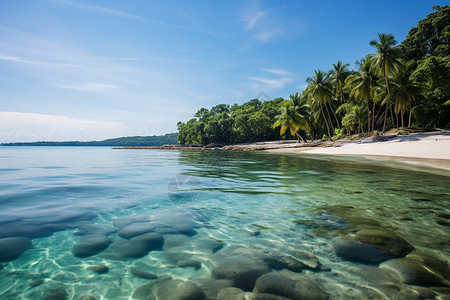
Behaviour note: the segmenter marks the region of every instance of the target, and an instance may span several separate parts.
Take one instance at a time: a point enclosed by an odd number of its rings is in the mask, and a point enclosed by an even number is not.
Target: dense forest
[[[301,93],[292,93],[288,99],[278,98],[269,101],[251,100],[241,105],[220,104],[210,109],[201,108],[187,123],[178,122],[178,142],[184,144],[203,144],[216,143],[227,144],[271,140],[296,138],[303,141],[308,139],[329,138],[336,139],[355,134],[363,135],[383,133],[393,128],[418,127],[449,127],[450,118],[450,6],[433,6],[434,11],[410,30],[405,40],[399,44],[391,34],[380,33],[377,38],[369,42],[373,49],[373,53],[367,55],[356,62],[357,70],[349,70],[349,64],[337,61],[329,71],[315,70],[313,76],[307,79],[307,88]]]
[[[178,133],[171,133],[160,136],[143,136],[123,137],[111,139],[100,141],[89,141],[85,142],[77,141],[55,142],[44,141],[40,142],[16,143],[5,143],[0,145],[7,146],[160,146],[168,144],[176,144]]]

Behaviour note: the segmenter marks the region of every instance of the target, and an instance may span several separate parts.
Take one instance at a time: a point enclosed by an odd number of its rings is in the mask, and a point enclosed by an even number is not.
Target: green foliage
[[[284,135],[287,130],[291,136],[296,136],[299,141],[301,140],[304,141],[299,132],[301,130],[308,132],[310,131],[310,128],[308,120],[309,114],[309,106],[302,101],[298,93],[290,94],[290,100],[284,102],[282,107],[281,114],[276,116],[276,121],[272,128],[280,127],[280,135]]]
[[[201,144],[205,145],[211,143],[227,144],[269,140],[274,140],[279,138],[278,132],[272,128],[275,116],[279,114],[281,109],[282,97],[277,99],[262,102],[257,99],[253,99],[241,105],[235,104],[232,106],[221,104],[214,107],[209,110],[202,107],[194,116],[196,117],[186,123],[180,122],[178,124],[179,135],[178,142],[182,144]]]
[[[435,56],[444,57],[450,55],[450,47],[449,43],[450,39],[450,6],[444,6],[435,12],[430,14],[424,19],[419,22],[417,27],[413,27],[409,32],[408,35],[402,44],[407,59],[417,61],[427,56]]]
[[[411,81],[419,82],[427,87],[422,92],[423,97],[414,103],[412,109],[413,115],[418,126],[445,126],[450,120],[450,108],[445,104],[450,98],[450,6],[439,7],[436,12],[432,13],[418,23],[418,26],[411,29],[402,44],[406,57],[412,65],[414,69],[411,75]]]
[[[332,138],[333,141],[335,141],[343,138],[346,137],[346,132],[345,128],[340,128],[342,129],[335,128],[335,134]]]

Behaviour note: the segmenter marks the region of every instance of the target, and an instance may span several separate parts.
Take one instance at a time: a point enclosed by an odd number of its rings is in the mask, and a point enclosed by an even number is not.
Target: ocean
[[[450,294],[450,208],[450,177],[412,170],[361,158],[340,159],[317,155],[205,150],[124,150],[105,147],[0,147],[0,299],[244,299],[301,299],[395,299],[434,298]]]

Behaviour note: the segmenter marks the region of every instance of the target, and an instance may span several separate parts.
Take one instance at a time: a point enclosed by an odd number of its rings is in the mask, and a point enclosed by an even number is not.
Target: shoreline
[[[450,131],[440,131],[442,132],[422,133],[418,133],[401,136],[397,136],[384,141],[362,141],[355,143],[344,143],[337,147],[332,147],[310,148],[309,147],[293,149],[279,149],[267,150],[267,152],[274,153],[286,153],[316,155],[326,155],[336,157],[363,157],[383,161],[393,161],[413,165],[420,171],[423,167],[444,170],[448,177],[450,173],[450,144]]]
[[[296,141],[273,141],[231,145],[226,145],[212,144],[204,146],[198,146],[170,145],[150,147],[130,147],[112,148],[115,149],[152,149],[175,150],[224,150],[247,151],[264,151],[268,153],[316,155],[338,157],[363,157],[383,161],[393,161],[413,165],[417,168],[425,167],[428,168],[441,169],[448,177],[450,173],[450,140],[450,130],[442,130],[433,132],[419,133],[411,133],[407,135],[389,135],[370,137],[355,139],[343,139],[335,141],[323,141],[317,140],[305,143],[300,143]]]

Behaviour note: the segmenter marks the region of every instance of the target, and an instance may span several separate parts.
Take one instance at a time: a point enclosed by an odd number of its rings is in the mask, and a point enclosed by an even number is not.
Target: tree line
[[[121,146],[160,146],[165,145],[176,144],[178,135],[177,133],[171,133],[159,136],[143,136],[123,137],[103,140],[103,141],[72,141],[56,142],[48,141],[30,142],[4,143],[0,145],[5,146]]]
[[[220,104],[210,109],[201,108],[188,123],[178,122],[178,142],[184,144],[199,144],[220,143],[225,144],[272,140],[296,138],[303,141],[308,139],[329,138],[335,139],[354,134],[372,134],[376,131],[383,133],[392,128],[417,127],[449,127],[450,114],[450,6],[433,6],[435,11],[419,22],[417,27],[412,28],[403,42],[399,45],[393,35],[381,33],[370,43],[374,51],[356,62],[357,70],[349,70],[349,64],[337,61],[329,71],[315,70],[312,77],[307,78],[307,86],[303,92],[290,94],[289,99],[277,98],[269,101],[251,100],[241,105]]]

